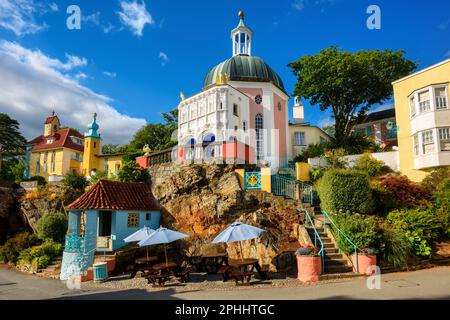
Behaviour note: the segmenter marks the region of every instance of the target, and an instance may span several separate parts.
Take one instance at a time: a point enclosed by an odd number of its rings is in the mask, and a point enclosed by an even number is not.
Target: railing
[[[322,272],[324,272],[324,247],[322,239],[321,239],[319,234],[309,213],[308,210],[305,210],[305,227],[309,227],[308,226],[309,223],[313,229],[314,233],[314,246],[317,247],[317,242],[321,243],[320,244],[320,247],[318,253],[319,256],[321,256],[322,264]]]
[[[348,236],[343,233],[339,228],[334,221],[328,214],[325,210],[322,210],[322,212],[325,218],[329,220],[331,224],[335,231],[336,232],[341,235],[342,235],[345,240],[354,248],[354,252],[356,261],[356,266],[354,266],[357,274],[358,273],[359,273],[358,253],[360,250],[348,237]],[[353,260],[352,263],[353,265]]]
[[[314,198],[313,187],[312,185],[304,182],[301,182],[302,198],[302,202],[311,204],[312,207],[314,203]]]
[[[271,183],[272,193],[279,196],[285,196],[292,199],[297,200],[299,199],[299,182],[293,179],[287,177],[283,175],[272,175],[271,179]]]
[[[67,235],[66,234],[64,250],[67,251],[80,252],[84,251],[85,245],[85,238],[77,235],[71,234]]]

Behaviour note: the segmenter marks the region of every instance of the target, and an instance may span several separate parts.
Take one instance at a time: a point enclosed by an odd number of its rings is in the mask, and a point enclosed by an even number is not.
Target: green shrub
[[[331,169],[326,171],[321,179],[317,182],[317,190],[321,203],[321,208],[327,211],[336,213],[340,211],[346,211],[362,213],[370,213],[372,209],[372,195],[369,182],[369,178],[367,174],[363,172],[355,170]]]
[[[439,215],[443,222],[444,236],[448,238],[450,235],[450,179],[446,179],[438,186],[437,191],[433,194],[434,202],[434,209],[437,215]]]
[[[389,175],[373,181],[372,185],[373,193],[375,200],[375,206],[382,211],[390,211],[393,209],[408,208],[412,208],[417,206],[421,206],[425,207],[429,206],[430,194],[419,185],[411,181],[405,176],[401,176]]]
[[[38,234],[39,238],[44,240],[46,239],[50,239],[57,242],[63,242],[67,231],[68,220],[66,214],[62,213],[47,213],[38,221],[37,226]]]
[[[92,185],[99,181],[100,180],[104,180],[108,179],[108,173],[104,171],[98,171],[93,175],[91,176],[89,180],[89,184]]]
[[[133,161],[129,161],[124,164],[119,170],[117,174],[117,177],[119,181],[126,182],[146,182],[150,180],[150,176],[149,172],[145,169],[140,167],[137,163]]]
[[[321,178],[322,178],[325,171],[321,168],[314,168],[310,173],[310,178],[313,182],[317,181]]]
[[[294,162],[307,162],[309,158],[314,158],[323,156],[326,151],[330,148],[330,142],[320,142],[322,143],[310,144],[299,154],[294,158]]]
[[[410,254],[411,250],[409,242],[403,233],[396,229],[395,229],[388,225],[384,225],[381,230],[378,248],[380,254],[380,258],[387,263],[391,264],[395,267],[400,267],[405,265]]]
[[[442,167],[434,170],[422,180],[421,185],[424,189],[430,193],[436,192],[438,188],[438,187],[444,180],[449,179],[450,179],[450,167]]]
[[[63,182],[66,188],[76,191],[83,194],[85,189],[88,184],[87,178],[76,171],[70,171],[64,175]]]
[[[26,232],[15,235],[13,238],[8,239],[4,245],[0,249],[0,261],[5,262],[5,263],[10,262],[14,264],[16,263],[21,251],[35,245],[39,244],[40,242],[39,238],[36,235]]]
[[[383,161],[380,161],[376,159],[369,153],[364,153],[358,160],[355,169],[365,172],[371,177],[379,176],[383,173],[385,165]]]
[[[52,260],[56,257],[61,255],[63,250],[63,244],[54,242],[51,240],[46,240],[43,244],[26,249],[21,252],[17,264],[20,265],[31,265],[35,269],[39,269],[44,268],[49,265]]]
[[[37,181],[38,183],[38,185],[46,185],[47,181],[46,180],[43,176],[36,175],[31,177],[27,180],[30,181]]]
[[[407,209],[395,210],[389,213],[386,220],[397,230],[403,233],[409,242],[414,253],[419,256],[431,256],[431,246],[432,242],[441,238],[446,232],[445,228],[447,222],[441,212],[432,209],[416,208],[414,209]]]
[[[379,240],[377,222],[373,216],[366,216],[359,214],[347,213],[334,214],[333,217],[338,227],[354,244],[360,248],[374,248],[378,249],[376,245]],[[354,253],[354,248],[341,233],[334,233],[339,249],[348,254]]]

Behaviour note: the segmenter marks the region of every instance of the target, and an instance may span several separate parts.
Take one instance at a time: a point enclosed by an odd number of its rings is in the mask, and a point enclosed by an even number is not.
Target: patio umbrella
[[[128,243],[133,242],[138,242],[149,237],[155,230],[152,229],[146,226],[144,226],[144,227],[135,232],[124,239],[124,242]],[[148,258],[148,246],[147,248],[147,260]]]
[[[241,259],[243,259],[242,241],[257,238],[262,234],[265,230],[249,225],[236,221],[219,234],[212,242],[214,243],[218,243],[239,242],[241,254]]]
[[[138,242],[139,247],[158,244],[164,244],[166,262],[166,266],[168,264],[167,251],[167,244],[183,238],[189,237],[190,236],[176,231],[171,230],[166,228],[160,227],[152,233],[146,238]]]

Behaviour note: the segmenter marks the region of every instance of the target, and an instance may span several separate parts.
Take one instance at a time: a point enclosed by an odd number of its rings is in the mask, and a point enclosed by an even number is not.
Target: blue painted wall
[[[68,220],[68,229],[71,235],[72,234],[79,235],[80,231],[81,213],[81,211],[69,211]]]
[[[112,216],[112,234],[117,238],[113,242],[113,250],[117,250],[119,248],[125,245],[123,239],[141,228],[145,226],[155,229],[160,227],[160,211],[113,211]],[[139,226],[132,228],[128,228],[128,213],[134,213],[139,214]],[[147,213],[150,219],[147,221]]]

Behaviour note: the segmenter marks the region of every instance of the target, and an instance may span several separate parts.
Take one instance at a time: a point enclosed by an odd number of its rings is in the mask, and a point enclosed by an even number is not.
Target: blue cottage
[[[124,238],[146,225],[154,230],[160,226],[160,206],[154,197],[148,184],[142,183],[130,183],[100,180],[78,199],[66,207],[69,211],[68,233],[66,239],[60,276],[60,280],[66,280],[75,272],[81,274],[93,265],[95,252],[113,252],[124,245]]]

